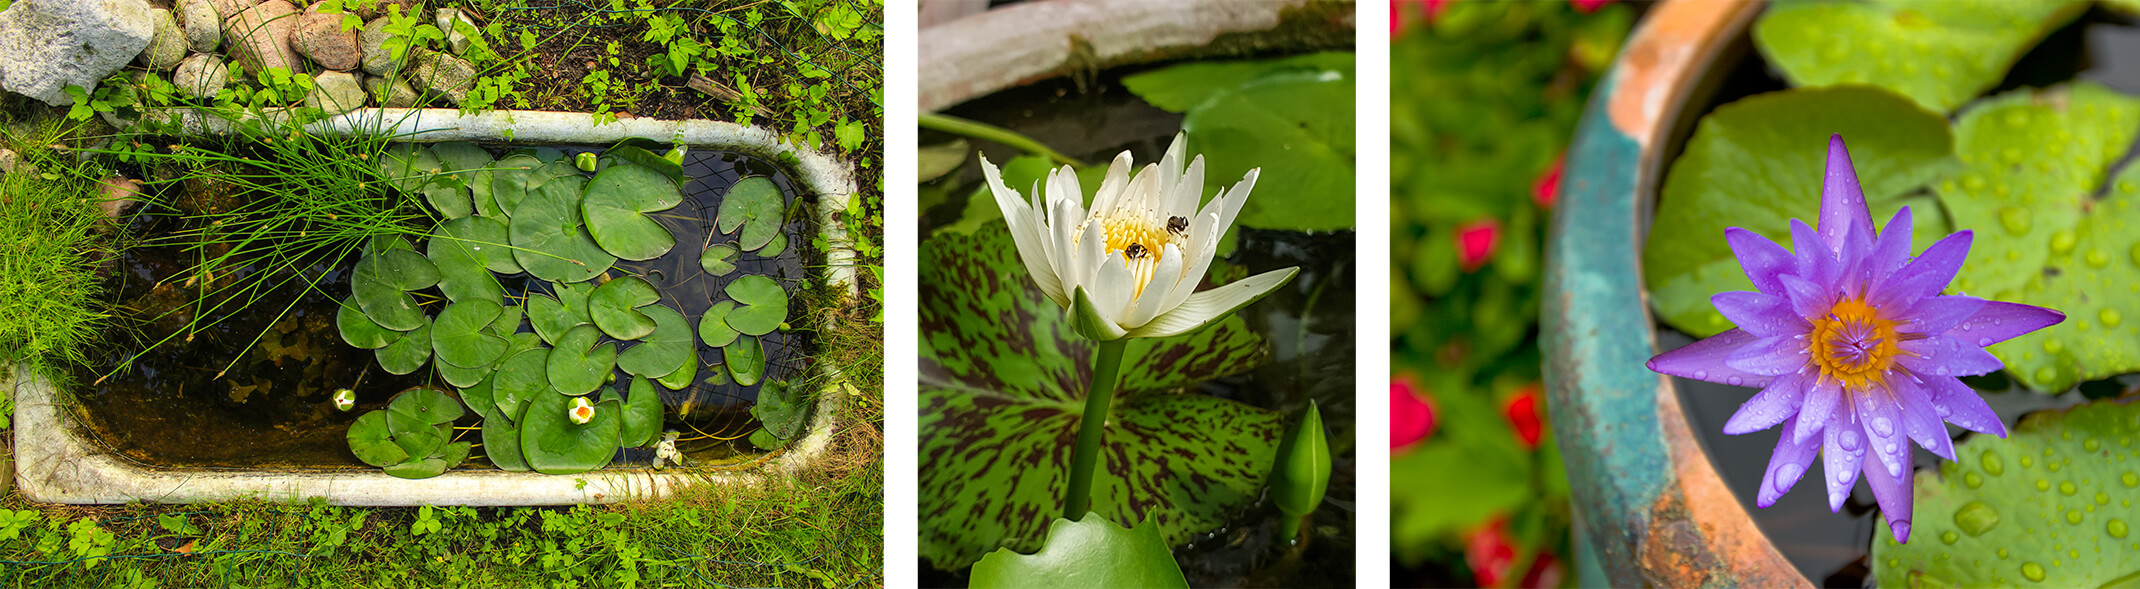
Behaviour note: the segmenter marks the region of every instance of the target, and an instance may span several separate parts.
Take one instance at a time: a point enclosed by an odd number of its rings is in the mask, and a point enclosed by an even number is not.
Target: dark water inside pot
[[[336,266],[322,259],[306,269],[308,276],[321,278],[318,289],[304,289],[305,278],[271,290],[243,313],[211,312],[196,318],[201,288],[173,281],[195,260],[178,246],[130,247],[105,285],[123,308],[112,346],[75,371],[73,390],[88,433],[119,456],[145,465],[217,468],[285,467],[370,469],[350,455],[344,433],[357,416],[383,407],[394,394],[413,386],[449,387],[429,367],[400,377],[379,369],[373,353],[344,343],[335,324],[336,301],[349,297],[349,275],[355,256]],[[694,327],[724,282],[705,275],[696,262],[712,232],[720,195],[745,176],[769,176],[791,205],[799,194],[786,172],[771,162],[741,154],[696,150],[687,153],[683,204],[655,216],[677,239],[671,253],[645,262],[620,261],[610,275],[641,274],[661,292],[663,304],[681,311]],[[661,388],[668,428],[682,432],[679,448],[699,464],[744,463],[764,455],[743,440],[759,426],[748,412],[760,387],[698,383],[678,392]],[[823,261],[810,242],[812,223],[798,214],[784,228],[790,248],[774,259],[745,256],[732,276],[767,274],[796,292],[811,260]],[[766,381],[793,379],[803,373],[814,338],[797,299],[788,319],[798,329],[766,335]],[[173,209],[148,207],[131,220],[130,230],[150,240],[184,228],[189,221]],[[499,277],[510,297],[549,291],[547,283],[519,274]],[[333,410],[330,394],[344,387],[356,390],[359,405],[349,413]],[[601,151],[604,146],[554,146],[567,155]],[[720,350],[698,345],[702,365],[719,361]],[[625,450],[625,461],[648,459],[641,450]],[[484,146],[497,155],[519,146]],[[470,413],[457,425],[472,426],[480,420]],[[617,387],[632,378],[619,370]],[[489,467],[478,459],[463,467]]]

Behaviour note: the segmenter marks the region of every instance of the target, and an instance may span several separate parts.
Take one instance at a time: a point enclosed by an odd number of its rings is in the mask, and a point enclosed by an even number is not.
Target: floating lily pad
[[[573,423],[568,414],[575,398],[563,395],[542,395],[530,400],[521,421],[521,450],[527,462],[534,470],[547,474],[574,474],[600,468],[608,464],[616,452],[623,419],[621,409],[616,402],[595,403],[595,416],[585,425]]]
[[[419,327],[405,334],[403,338],[374,352],[382,368],[392,374],[401,375],[413,373],[423,368],[430,358],[432,349],[431,336],[432,324],[426,319],[420,323]]]
[[[1253,168],[1261,170],[1250,196],[1242,205],[1235,226],[1313,231],[1355,228],[1355,80],[1349,53],[1345,65],[1314,71],[1274,72],[1209,99],[1186,113],[1181,126],[1189,138],[1188,155],[1206,157],[1206,191],[1233,186]]]
[[[719,205],[716,226],[722,234],[735,233],[739,227],[743,230],[736,245],[744,250],[757,250],[763,247],[777,234],[783,221],[784,203],[778,188],[770,179],[760,176],[744,179],[732,186]]]
[[[479,261],[482,267],[499,274],[510,274],[524,271],[515,258],[510,245],[509,230],[506,223],[492,218],[469,217],[443,222],[427,246],[428,253],[434,260],[440,257],[440,248],[450,248],[454,254]]]
[[[1108,587],[1189,587],[1188,583],[1159,527],[1148,520],[1131,529],[1125,529],[1096,514],[1088,513],[1078,521],[1056,518],[1050,523],[1044,546],[1032,555],[1020,554],[1008,548],[998,549],[982,558],[972,568],[970,586],[976,588],[1014,587],[1041,588]]]
[[[1947,114],[1998,83],[2022,54],[2086,9],[2088,2],[2066,1],[1992,2],[1921,2],[1906,0],[1875,0],[1859,2],[1831,2],[1779,3],[1768,8],[1756,22],[1752,35],[1762,54],[1796,86],[1825,86],[1843,84],[1869,84],[1897,92],[1932,110]]]
[[[503,311],[503,307],[495,302],[484,300],[472,300],[449,304],[438,316],[433,324],[432,338],[436,355],[444,363],[462,367],[482,367],[493,363],[508,347],[510,342],[504,338],[485,331]]]
[[[439,281],[439,274],[435,266],[427,259],[409,249],[389,248],[383,251],[364,256],[353,269],[351,283],[353,297],[367,316],[381,326],[398,331],[410,331],[422,324],[424,314],[413,298],[406,292],[431,287]]]
[[[532,190],[519,204],[508,227],[515,258],[530,275],[553,282],[582,282],[602,273],[615,262],[616,258],[600,247],[586,231],[578,204],[583,181],[578,175],[551,180]]]
[[[751,411],[770,435],[785,441],[793,441],[803,433],[812,403],[806,392],[794,388],[786,381],[770,381],[760,388],[757,400]]]
[[[514,418],[522,416],[515,413],[511,417],[492,406],[486,414],[481,426],[481,435],[486,455],[493,464],[502,470],[519,472],[530,470],[521,447],[521,427]]]
[[[387,409],[389,426],[397,430],[414,430],[422,426],[433,426],[450,424],[464,415],[460,402],[440,391],[426,388],[413,388],[399,394],[390,401]]]
[[[388,184],[405,193],[416,193],[441,169],[442,163],[432,151],[409,143],[396,143],[385,150],[378,162],[379,172]]]
[[[765,366],[765,353],[758,337],[745,335],[738,338],[736,342],[723,347],[724,362],[737,385],[748,386],[757,384],[763,374]]]
[[[634,377],[628,388],[627,397],[622,404],[622,421],[620,433],[620,444],[625,447],[644,447],[654,442],[659,434],[662,426],[662,403],[650,380],[645,377]]]
[[[638,309],[660,300],[660,295],[650,283],[636,276],[626,276],[606,283],[594,289],[588,299],[588,306],[592,322],[605,333],[620,340],[632,340],[646,336],[655,329],[655,320]]]
[[[788,295],[772,278],[762,275],[748,275],[729,283],[723,291],[739,305],[727,314],[725,320],[728,325],[743,335],[760,336],[773,332],[784,322],[788,313]]]
[[[377,468],[400,463],[409,460],[409,453],[395,441],[387,424],[385,410],[368,411],[352,423],[345,435],[353,454],[360,460]]]
[[[426,243],[427,257],[434,265],[440,275],[438,286],[450,301],[501,301],[504,296],[503,286],[488,268],[484,259],[469,245],[445,234],[447,225],[464,222],[485,223],[496,225],[495,221],[473,217],[465,217],[447,222],[433,229],[434,236]]]
[[[437,369],[440,378],[452,386],[465,389],[477,385],[490,377],[495,370],[495,366],[463,367],[456,366],[447,362],[438,362],[433,364]]]
[[[1842,133],[1876,223],[1883,226],[1901,205],[1912,206],[1917,251],[1948,233],[1939,223],[1942,216],[1931,201],[1899,198],[1953,169],[1952,144],[1945,119],[1889,92],[1863,87],[1791,90],[1758,95],[1722,106],[1704,117],[1684,152],[1667,173],[1654,227],[1644,251],[1645,280],[1660,318],[1676,328],[1702,338],[1729,329],[1732,325],[1712,308],[1710,297],[1719,292],[1755,290],[1723,236],[1727,227],[1741,227],[1788,246],[1792,218],[1814,224],[1818,218],[1830,134]]]
[[[699,262],[703,270],[708,274],[716,276],[724,276],[734,271],[737,267],[736,262],[739,256],[739,251],[733,243],[723,243],[706,246],[702,251]]]
[[[473,383],[459,388],[459,398],[468,411],[483,416],[495,411],[496,400],[495,393],[495,370],[484,372],[484,377]]]
[[[661,304],[644,307],[657,326],[644,341],[622,352],[617,361],[617,366],[629,373],[650,378],[675,373],[685,365],[694,363],[697,356],[694,337],[690,322],[680,313]]]
[[[670,161],[666,158],[653,152],[663,147],[650,141],[645,141],[638,145],[618,145],[604,151],[598,159],[597,173],[618,165],[634,165],[644,167],[655,171],[679,186],[684,185],[688,180],[680,163]]]
[[[338,330],[345,342],[361,349],[377,349],[386,347],[405,336],[402,332],[388,329],[369,319],[354,300],[345,300],[338,303],[337,318]]]
[[[488,329],[492,334],[511,339],[519,334],[518,330],[523,321],[524,308],[520,305],[506,305],[498,318],[492,323]],[[534,337],[539,341],[539,334],[528,334]]]
[[[494,409],[505,415],[516,415],[529,399],[550,396],[553,389],[548,377],[548,363],[552,350],[538,348],[517,353],[502,363],[492,380]]]
[[[2101,401],[2063,410],[2032,413],[2004,439],[1980,435],[1956,446],[1957,461],[1942,461],[1937,471],[1921,470],[1916,473],[1911,542],[1898,545],[1888,533],[1875,534],[1870,562],[1880,587],[2123,587],[2140,568],[2140,537],[2132,534],[2140,516],[2133,499],[2140,482],[2132,467],[2140,458],[2140,406],[2129,402]]]
[[[788,245],[788,239],[785,233],[777,234],[766,245],[754,253],[760,257],[771,258],[775,258],[781,255],[786,249]]]
[[[492,193],[494,204],[508,218],[517,214],[518,207],[528,194],[554,179],[568,177],[580,177],[580,173],[561,159],[561,153],[516,152],[498,160],[492,164]]]
[[[457,442],[444,445],[441,456],[388,466],[383,469],[387,474],[406,479],[423,479],[437,476],[466,460],[472,444],[468,442]]]
[[[476,170],[487,167],[493,162],[488,152],[468,143],[456,142],[433,145],[427,148],[438,162],[436,170],[439,174],[431,176],[422,187],[426,199],[446,219],[464,218],[478,212],[471,198],[470,184],[476,180]]]
[[[702,316],[699,326],[700,337],[708,347],[725,347],[735,342],[741,334],[727,323],[727,316],[737,307],[733,301],[722,301],[713,305]]]
[[[592,320],[589,299],[595,286],[588,284],[552,284],[556,297],[537,294],[529,295],[527,310],[530,323],[543,340],[554,345],[569,330],[580,325],[592,325]]]
[[[669,230],[646,214],[672,209],[681,202],[682,196],[673,180],[654,169],[636,165],[617,165],[602,171],[588,184],[581,206],[587,229],[602,248],[617,258],[640,261],[656,258],[672,249],[676,241]]]
[[[693,356],[675,371],[657,378],[656,382],[666,388],[673,390],[680,390],[690,385],[696,377],[700,363],[694,350]]]
[[[583,325],[568,331],[557,343],[548,360],[547,370],[552,389],[563,395],[584,395],[601,386],[614,368],[617,360],[616,346],[612,343],[595,345],[601,334],[594,326]]]

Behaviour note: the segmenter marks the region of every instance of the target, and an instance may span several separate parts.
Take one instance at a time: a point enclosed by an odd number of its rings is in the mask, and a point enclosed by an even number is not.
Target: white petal
[[[1204,177],[1204,158],[1200,155],[1191,161],[1188,168],[1176,185],[1170,188],[1171,192],[1167,199],[1166,207],[1162,212],[1162,216],[1169,217],[1177,216],[1194,217],[1202,194],[1202,188]]]
[[[1261,298],[1290,280],[1298,272],[1298,268],[1289,267],[1264,273],[1210,290],[1195,293],[1178,306],[1167,311],[1149,323],[1129,331],[1129,337],[1166,337],[1189,332],[1215,322],[1234,311]]]
[[[1055,201],[1050,210],[1052,217],[1049,221],[1045,237],[1049,244],[1050,264],[1058,270],[1063,289],[1067,294],[1081,284],[1080,275],[1076,273],[1078,248],[1073,242],[1084,216],[1082,208],[1074,203]]]
[[[1118,200],[1129,180],[1129,174],[1133,166],[1131,154],[1126,150],[1117,155],[1110,165],[1100,187],[1094,196],[1089,210],[1095,213],[1110,211],[1114,201]]]
[[[1043,243],[1042,220],[1038,211],[1028,205],[1017,191],[1009,188],[1001,180],[1000,171],[983,156],[982,160],[984,175],[1009,227],[1021,259],[1035,282],[1048,297],[1061,306],[1069,302],[1056,267],[1052,265]]]
[[[1171,309],[1183,303],[1193,292],[1208,270],[1214,257],[1218,244],[1224,233],[1224,228],[1217,224],[1218,211],[1200,215],[1193,221],[1189,242],[1189,248],[1184,254],[1189,257],[1189,265],[1181,280],[1183,284],[1170,293],[1162,305],[1164,309]]]
[[[1105,210],[1095,209],[1102,216],[1115,216],[1127,211],[1140,216],[1147,216],[1158,207],[1162,173],[1156,164],[1149,164],[1135,175],[1114,204],[1114,208]]]
[[[1186,147],[1186,133],[1178,132],[1158,164],[1160,172],[1158,187],[1162,190],[1172,190],[1179,181],[1184,167]]]
[[[1131,311],[1122,325],[1132,329],[1145,325],[1166,309],[1165,302],[1182,281],[1183,258],[1181,250],[1172,244],[1166,244],[1150,281],[1135,301]],[[1192,282],[1186,288],[1193,289],[1196,284]]]
[[[1121,254],[1107,256],[1105,262],[1101,264],[1093,281],[1082,286],[1091,297],[1093,305],[1100,314],[1119,326],[1127,314],[1125,310],[1133,296],[1135,288],[1135,277],[1129,261]]]
[[[1070,260],[1071,276],[1066,282],[1090,289],[1095,285],[1095,279],[1098,275],[1100,266],[1106,263],[1103,231],[1098,223],[1087,224],[1077,246],[1076,255]]]

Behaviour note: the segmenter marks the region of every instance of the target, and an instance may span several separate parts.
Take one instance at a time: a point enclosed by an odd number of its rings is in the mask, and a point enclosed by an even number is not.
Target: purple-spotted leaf
[[[922,251],[921,362],[921,554],[940,568],[962,569],[998,547],[1028,553],[1039,549],[1049,522],[1061,515],[1063,490],[1096,347],[1065,325],[1063,311],[1041,293],[1018,258],[1006,226],[998,220],[969,235],[946,233],[930,238]],[[1261,496],[1284,419],[1276,412],[1181,390],[1204,381],[1250,370],[1269,356],[1264,341],[1234,316],[1189,337],[1133,340],[1128,347],[1092,495],[1092,511],[1124,526],[1150,520],[1171,546],[1219,526]]]

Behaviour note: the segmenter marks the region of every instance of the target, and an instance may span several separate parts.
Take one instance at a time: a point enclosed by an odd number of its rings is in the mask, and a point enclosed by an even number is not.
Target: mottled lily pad
[[[543,340],[554,345],[569,330],[580,325],[592,325],[592,320],[589,299],[595,287],[590,284],[554,284],[555,299],[548,295],[534,294],[529,296],[527,309],[529,322]]]
[[[1100,587],[1187,588],[1188,583],[1159,527],[1150,521],[1141,522],[1133,528],[1126,529],[1096,514],[1088,513],[1078,521],[1056,518],[1049,525],[1045,543],[1034,554],[1020,554],[1008,548],[994,550],[972,567],[970,586],[975,588],[1020,587],[1038,589]]]
[[[729,283],[723,290],[739,306],[726,314],[725,322],[742,335],[761,336],[772,332],[785,321],[788,311],[787,293],[772,278],[762,275],[748,275]]]
[[[582,395],[593,391],[602,385],[615,366],[617,358],[616,346],[612,343],[594,344],[600,337],[600,331],[593,326],[583,325],[572,329],[560,338],[548,359],[547,374],[553,389],[561,395]]]
[[[702,269],[708,274],[716,276],[724,276],[734,271],[737,267],[736,262],[739,256],[739,251],[733,243],[712,244],[703,249],[699,261]]]
[[[393,247],[364,256],[353,269],[351,279],[352,294],[365,314],[379,325],[398,331],[411,331],[423,323],[423,312],[408,292],[433,286],[439,281],[439,274],[435,266],[427,259],[407,248]]]
[[[1065,324],[1063,312],[1032,283],[1003,224],[997,222],[971,235],[941,233],[925,241],[919,260],[920,445],[920,555],[940,568],[959,569],[1000,547],[1028,553],[1040,548],[1047,524],[1059,514],[1069,469],[1066,441],[1075,438],[1095,347]],[[1251,370],[1267,357],[1266,344],[1237,317],[1185,337],[1130,342],[1115,404],[1105,435],[1101,470],[1095,473],[1092,504],[1099,516],[1118,523],[1155,521],[1166,545],[1176,545],[1216,528],[1261,497],[1284,420],[1282,414],[1204,395],[1164,394],[1211,379]]]
[[[630,384],[622,404],[622,422],[620,432],[620,444],[625,447],[644,447],[654,442],[660,432],[662,424],[662,403],[650,380],[645,377],[635,377]]]
[[[738,338],[736,342],[723,347],[724,364],[728,367],[729,373],[737,385],[750,386],[757,384],[764,372],[766,359],[764,350],[758,337],[745,335]]]
[[[2048,34],[2084,11],[2089,3],[2076,1],[1974,2],[1922,2],[1907,0],[1873,0],[1857,2],[1779,2],[1764,12],[1753,27],[1753,37],[1762,54],[1796,86],[1825,86],[1843,84],[1870,84],[1904,95],[1927,108],[1942,113],[1949,113],[2000,82],[2017,59]]]
[[[609,336],[622,340],[638,339],[652,333],[656,326],[653,318],[639,308],[659,301],[660,296],[653,286],[643,279],[636,276],[628,276],[607,282],[594,289],[588,298],[588,308],[593,323]]]
[[[616,258],[600,247],[586,231],[579,205],[580,189],[584,182],[579,176],[551,180],[532,190],[519,204],[509,225],[509,235],[516,260],[532,276],[553,282],[582,282],[602,273],[615,262]]]
[[[1945,119],[1889,92],[1862,86],[1825,89],[1800,89],[1757,95],[1720,107],[1704,117],[1684,152],[1668,170],[1653,227],[1670,229],[1652,231],[1644,251],[1645,280],[1660,318],[1676,328],[1703,338],[1727,330],[1732,324],[1713,309],[1709,298],[1718,292],[1755,290],[1723,237],[1726,227],[1741,227],[1788,246],[1792,218],[1817,223],[1829,137],[1840,132],[1847,144],[1876,224],[1883,226],[1901,205],[1913,207],[1915,249],[1920,250],[1947,233],[1932,200],[1900,198],[1953,169],[1952,143]]]
[[[600,468],[608,464],[616,452],[623,419],[621,408],[614,402],[595,403],[595,416],[585,425],[573,423],[568,415],[574,397],[562,395],[542,395],[530,400],[521,421],[521,450],[527,462],[534,470],[547,474],[574,474]]]
[[[658,171],[640,165],[616,165],[602,171],[588,184],[581,206],[588,230],[599,245],[617,258],[639,261],[657,258],[672,249],[676,241],[669,230],[646,214],[672,209],[683,199],[675,182]]]
[[[380,364],[381,368],[392,374],[400,375],[413,373],[423,368],[430,359],[432,350],[431,335],[432,325],[427,318],[420,323],[419,327],[406,333],[402,338],[387,346],[376,350],[375,355]]]
[[[722,301],[713,305],[702,315],[699,326],[699,335],[708,347],[725,347],[735,342],[741,334],[727,323],[727,316],[737,307],[733,301]]]
[[[735,233],[739,227],[743,230],[736,245],[743,250],[757,250],[763,247],[778,233],[783,220],[784,202],[778,188],[770,179],[760,176],[744,179],[732,186],[719,205],[716,226],[722,234]]]
[[[2134,503],[2140,484],[2133,467],[2140,459],[2140,406],[2130,402],[2102,401],[2059,411],[2036,412],[2023,420],[2005,439],[1979,435],[1956,447],[1957,461],[1943,461],[1937,470],[1920,470],[1915,474],[1914,517],[1909,544],[1897,544],[1889,534],[1875,534],[1870,562],[1880,587],[2123,587],[2140,568],[2140,536],[2132,535],[2140,514]]]
[[[674,373],[696,359],[695,339],[690,323],[681,313],[663,305],[652,305],[644,308],[658,327],[650,332],[643,343],[637,344],[622,352],[617,361],[617,366],[629,373],[650,378]]]
[[[377,349],[386,347],[405,336],[402,332],[388,329],[369,319],[354,300],[344,300],[339,303],[337,313],[337,322],[338,330],[345,342],[361,349]]]
[[[432,339],[437,357],[444,363],[462,367],[479,367],[488,365],[497,360],[510,345],[507,339],[488,332],[487,329],[503,311],[503,307],[495,302],[484,300],[473,300],[449,304],[437,317],[432,327]]]

